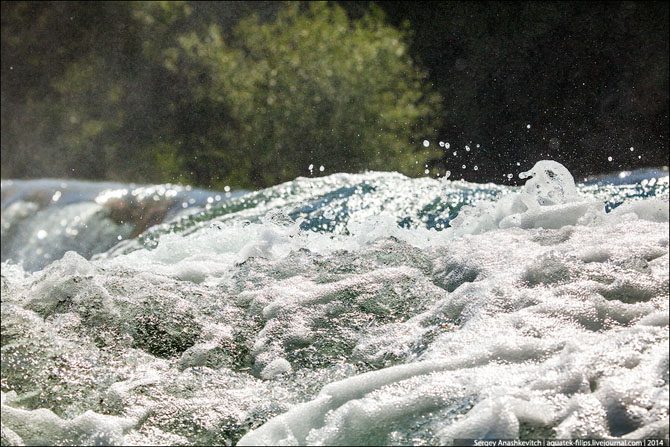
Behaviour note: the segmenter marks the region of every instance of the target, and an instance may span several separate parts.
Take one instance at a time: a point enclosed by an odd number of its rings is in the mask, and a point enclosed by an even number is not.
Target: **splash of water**
[[[175,218],[91,261],[71,251],[34,274],[10,262],[2,265],[2,443],[279,445],[449,444],[458,438],[668,437],[668,177],[625,186],[575,185],[568,173],[552,162],[540,162],[529,171],[525,187],[519,189],[371,173],[297,180]]]

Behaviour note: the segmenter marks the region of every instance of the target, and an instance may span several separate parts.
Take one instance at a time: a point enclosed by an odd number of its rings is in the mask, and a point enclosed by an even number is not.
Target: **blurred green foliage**
[[[426,86],[426,73],[418,68],[407,52],[407,33],[386,24],[382,12],[374,6],[358,20],[351,20],[340,7],[324,3],[265,5],[265,17],[247,16],[249,11],[237,9],[237,18],[196,15],[188,2],[60,3],[2,3],[2,177],[64,176],[149,182],[176,181],[217,188],[224,186],[261,187],[309,174],[308,165],[327,167],[325,173],[382,169],[418,174],[432,153],[411,139],[434,135],[441,108],[441,97]]]
[[[144,182],[176,181],[217,188],[223,185],[259,187],[309,174],[308,165],[314,164],[313,175],[368,169],[398,170],[411,175],[452,171],[455,177],[475,181],[509,182],[507,175],[547,157],[563,163],[577,177],[616,170],[668,165],[669,2],[409,2],[377,2],[287,3],[267,1],[210,2],[2,2],[1,112],[1,177],[72,177]],[[451,150],[438,151],[437,137],[450,143]],[[424,137],[432,141],[429,151],[420,144]]]

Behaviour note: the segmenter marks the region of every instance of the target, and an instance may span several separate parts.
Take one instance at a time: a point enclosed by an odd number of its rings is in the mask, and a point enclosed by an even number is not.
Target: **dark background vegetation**
[[[545,158],[557,159],[579,177],[620,169],[668,165],[668,3],[658,2],[349,2],[321,4],[259,2],[2,2],[1,166],[2,178],[69,177],[147,182],[184,182],[209,187],[261,187],[309,174],[308,165],[315,164],[314,175],[370,169],[398,170],[411,175],[422,175],[427,164],[432,176],[447,169],[465,180],[502,182],[504,176]],[[440,140],[451,144],[447,152],[436,144]]]

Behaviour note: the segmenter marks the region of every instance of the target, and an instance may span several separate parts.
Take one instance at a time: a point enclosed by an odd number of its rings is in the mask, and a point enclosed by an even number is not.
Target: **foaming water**
[[[2,269],[2,444],[67,444],[368,445],[449,444],[459,438],[668,437],[668,176],[619,185],[601,181],[576,186],[569,172],[557,162],[541,161],[524,174],[527,183],[520,188],[409,178],[392,173],[340,174],[314,179],[303,178],[265,190],[162,217],[160,224],[124,241],[88,260],[90,253],[69,252],[37,273],[8,262]],[[5,238],[5,186],[3,182],[3,251]]]
[[[2,221],[0,225],[2,238],[2,260],[22,264],[27,271],[35,271],[62,257],[65,252],[72,250],[89,259],[93,254],[104,252],[121,241],[134,238],[149,228],[162,222],[190,212],[194,209],[210,208],[215,204],[229,199],[241,193],[218,193],[172,185],[141,185],[114,183],[101,183],[67,180],[44,179],[40,180],[2,180]]]

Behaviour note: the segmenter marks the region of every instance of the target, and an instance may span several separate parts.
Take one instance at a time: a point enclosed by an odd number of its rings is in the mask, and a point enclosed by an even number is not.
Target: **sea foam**
[[[668,437],[668,180],[660,177],[653,185],[576,186],[568,171],[557,163],[543,160],[526,173],[526,186],[517,189],[371,173],[302,179],[238,198],[201,212],[179,216],[92,260],[72,251],[33,274],[10,262],[2,265],[2,443],[9,445],[28,443],[158,445],[190,444],[309,445],[449,444],[460,438]]]

